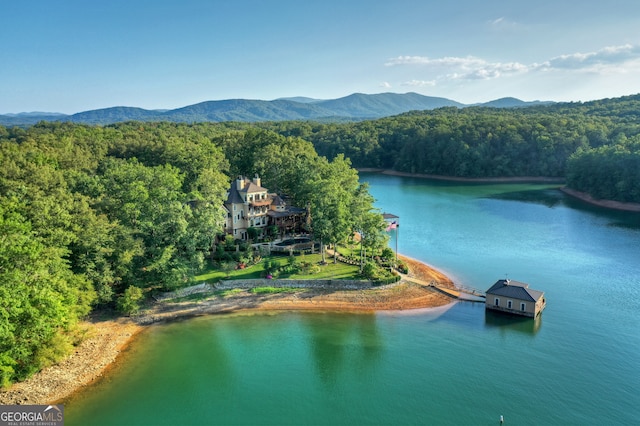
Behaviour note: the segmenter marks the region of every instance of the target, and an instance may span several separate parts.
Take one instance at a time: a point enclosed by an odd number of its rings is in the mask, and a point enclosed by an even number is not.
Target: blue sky
[[[0,0],[2,62],[0,66],[0,113],[43,111],[70,113],[113,106],[136,106],[148,109],[169,109],[204,101],[236,98],[273,100],[280,97],[301,96],[323,99],[337,98],[354,93],[411,92],[448,98],[465,103],[482,102],[508,96],[529,100],[582,101],[640,93],[640,0],[539,0],[535,1],[505,0],[392,1],[338,0],[309,1],[301,0],[101,0]]]

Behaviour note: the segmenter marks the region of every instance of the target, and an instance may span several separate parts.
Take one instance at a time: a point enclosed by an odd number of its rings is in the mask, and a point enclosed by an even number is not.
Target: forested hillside
[[[132,122],[103,127],[45,122],[27,129],[0,127],[0,321],[0,387],[22,379],[67,353],[79,337],[75,324],[95,306],[117,307],[125,312],[145,294],[187,285],[215,251],[216,238],[222,235],[225,216],[223,206],[231,175],[260,173],[267,188],[287,192],[299,205],[307,206],[314,212],[312,226],[315,237],[327,242],[341,241],[354,229],[382,229],[382,216],[373,209],[373,200],[346,158],[340,155],[331,161],[318,156],[309,142],[258,129],[241,130],[232,124],[210,124],[194,125]]]
[[[639,159],[638,144],[640,137],[640,95],[583,103],[559,104],[516,109],[474,108],[443,108],[431,111],[414,112],[376,120],[342,124],[329,124],[290,122],[257,124],[286,135],[293,135],[311,141],[320,155],[332,156],[342,152],[350,158],[355,166],[391,169],[403,172],[474,178],[485,177],[556,177],[567,178],[568,185],[576,189],[615,200],[640,202],[640,197],[635,189],[640,185],[636,171]]]

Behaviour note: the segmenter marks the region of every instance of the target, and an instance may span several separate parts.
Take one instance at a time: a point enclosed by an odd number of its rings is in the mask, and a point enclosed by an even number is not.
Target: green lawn
[[[339,262],[336,264],[333,263],[333,257],[326,256],[327,265],[320,265],[321,258],[321,254],[312,254],[314,255],[296,256],[297,260],[311,263],[313,265],[319,265],[320,270],[317,274],[305,274],[281,275],[277,278],[300,279],[358,279],[358,266],[347,265]],[[261,278],[264,271],[262,261],[260,263],[241,270],[235,270],[230,273],[229,279],[254,279]],[[203,272],[195,277],[196,282],[215,282],[228,278],[225,272],[215,269],[210,263]],[[278,262],[281,267],[288,263],[288,256],[273,256],[268,258]]]
[[[293,275],[288,278],[303,279],[358,279],[359,267],[338,262],[334,265],[332,257],[326,256],[327,265],[320,265],[320,272],[315,274],[310,274],[306,275],[300,274]],[[313,264],[319,264],[321,261],[321,254],[305,255],[305,261],[311,262]]]

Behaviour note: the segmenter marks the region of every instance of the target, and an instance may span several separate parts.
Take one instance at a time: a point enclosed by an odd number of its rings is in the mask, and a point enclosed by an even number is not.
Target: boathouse
[[[486,309],[500,311],[530,317],[536,317],[546,307],[546,301],[544,296],[544,292],[536,290],[530,289],[528,284],[508,279],[503,279],[497,281],[493,286],[486,291]]]

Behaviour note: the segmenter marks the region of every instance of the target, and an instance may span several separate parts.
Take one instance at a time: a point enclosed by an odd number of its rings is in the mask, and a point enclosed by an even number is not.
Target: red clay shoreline
[[[347,312],[365,314],[374,312],[434,308],[449,304],[454,300],[426,284],[433,283],[445,288],[455,288],[453,281],[443,273],[419,261],[402,256],[410,269],[409,278],[398,283],[378,288],[358,290],[302,290],[298,292],[269,295],[255,295],[246,291],[226,297],[218,297],[208,300],[172,303],[154,303],[145,314],[135,319],[126,318],[89,320],[81,325],[87,329],[88,337],[76,347],[73,352],[57,364],[46,368],[25,381],[15,384],[7,390],[0,390],[0,404],[42,404],[63,403],[99,380],[112,369],[117,367],[122,353],[135,339],[140,332],[150,329],[154,325],[199,316],[242,312],[293,311]]]
[[[561,187],[560,190],[566,194],[589,204],[610,209],[635,212],[640,212],[640,203],[628,203],[609,200],[595,199],[587,193],[582,192],[565,187]]]
[[[476,178],[453,177],[451,176],[403,172],[387,169],[369,168],[359,168],[357,172],[363,172],[378,173],[388,175],[406,177],[413,177],[418,178],[453,182],[486,183],[556,183],[561,184],[565,182],[565,178],[547,177],[498,177]]]

